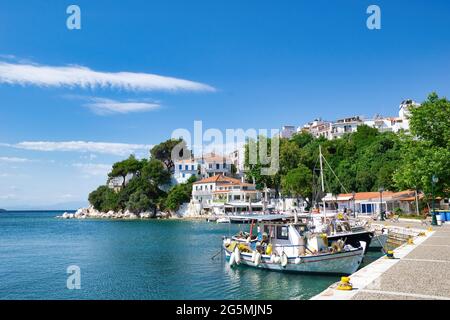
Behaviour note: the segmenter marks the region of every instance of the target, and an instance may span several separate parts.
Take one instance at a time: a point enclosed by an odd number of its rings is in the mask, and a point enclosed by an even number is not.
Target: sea
[[[16,211],[0,213],[0,300],[30,299],[34,300],[51,299],[63,300],[76,299],[110,299],[169,300],[176,299],[187,300],[212,299],[216,300],[241,299],[255,300],[264,299],[286,300],[297,299],[309,299],[340,279],[338,275],[322,275],[292,274],[255,269],[242,266],[230,268],[220,251],[223,236],[231,235],[240,230],[249,229],[248,225],[219,224],[203,221],[165,220],[141,220],[137,221],[56,219],[64,212],[50,211]],[[375,252],[367,255],[364,264],[370,263],[382,255]]]

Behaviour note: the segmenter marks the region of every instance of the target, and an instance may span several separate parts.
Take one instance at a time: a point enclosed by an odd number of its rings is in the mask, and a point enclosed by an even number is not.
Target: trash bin
[[[442,225],[441,214],[436,214],[436,217],[437,225],[440,226]]]
[[[446,220],[446,212],[438,212],[438,214],[440,217],[442,223],[444,223]]]
[[[446,221],[449,222],[450,220],[450,211],[447,211],[446,214]]]

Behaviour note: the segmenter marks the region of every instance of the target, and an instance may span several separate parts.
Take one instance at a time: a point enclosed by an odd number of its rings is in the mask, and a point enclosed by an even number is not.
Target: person
[[[259,241],[263,240],[262,239],[261,229],[259,225],[257,228],[257,240]]]
[[[264,254],[269,243],[269,238],[267,233],[265,231],[262,235],[262,238],[256,247],[256,250],[262,254]]]

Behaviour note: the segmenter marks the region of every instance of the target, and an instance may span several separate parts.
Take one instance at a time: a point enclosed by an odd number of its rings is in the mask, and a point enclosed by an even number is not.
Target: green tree
[[[299,167],[291,170],[284,176],[282,177],[281,182],[282,190],[283,194],[292,196],[297,198],[297,203],[299,203],[299,197],[302,197],[303,199],[311,201],[312,197],[312,181],[313,177],[310,169],[304,165],[301,164]]]
[[[429,141],[434,146],[439,147],[450,148],[450,102],[445,98],[441,98],[435,93],[431,93],[426,101],[422,103],[420,107],[410,109],[411,114],[410,125],[412,134],[425,141]]]
[[[113,165],[112,170],[108,175],[109,179],[110,180],[117,177],[122,177],[123,181],[122,183],[122,187],[124,187],[126,183],[126,177],[130,174],[135,175],[139,174],[139,173],[142,168],[143,163],[136,159],[134,155],[130,155],[128,159],[118,162]]]
[[[163,163],[159,160],[155,159],[151,159],[150,161],[146,162],[142,169],[141,174],[143,178],[148,180],[151,183],[157,186],[167,185],[170,181],[171,176],[169,171],[168,171]]]
[[[174,156],[178,159],[186,159],[190,158],[192,154],[187,148],[185,141],[181,139],[170,139],[159,144],[154,146],[150,151],[152,159],[156,159],[162,161],[165,165],[167,169],[172,174],[174,170]]]
[[[290,141],[294,143],[300,148],[302,148],[306,146],[314,140],[314,138],[310,133],[306,132],[302,132],[296,134],[291,137]]]
[[[126,209],[127,209],[132,212],[137,213],[144,212],[154,208],[155,206],[151,199],[144,192],[142,189],[138,189],[136,192],[132,193],[128,200],[126,204]]]
[[[186,203],[190,201],[192,192],[192,185],[196,180],[195,176],[191,176],[186,183],[176,185],[170,190],[164,203],[165,208],[173,212],[177,211],[183,203]]]
[[[90,193],[88,198],[90,203],[95,209],[100,211],[105,212],[112,210],[114,211],[119,209],[118,194],[108,187],[106,186],[101,186]]]
[[[423,190],[426,195],[431,196],[432,180],[433,174],[440,179],[435,188],[435,194],[439,196],[448,196],[450,192],[450,149],[438,147],[432,145],[427,141],[420,141],[408,139],[403,148],[403,161],[397,170],[394,175],[394,180],[399,189],[414,189]]]
[[[410,121],[411,131],[413,135],[419,139],[408,137],[403,137],[402,160],[401,164],[397,169],[394,175],[394,180],[398,188],[407,189],[405,188],[423,190],[426,195],[431,196],[432,181],[433,175],[439,178],[439,182],[435,186],[435,195],[446,196],[450,195],[450,119],[449,115],[450,109],[450,102],[445,98],[441,98],[435,93],[431,93],[426,101],[422,103],[419,107],[415,107],[409,110],[411,114]]]

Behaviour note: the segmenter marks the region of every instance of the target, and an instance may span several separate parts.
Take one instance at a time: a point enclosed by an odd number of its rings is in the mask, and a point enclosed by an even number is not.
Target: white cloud
[[[105,154],[121,156],[125,156],[136,153],[148,153],[152,147],[151,145],[137,144],[114,143],[106,142],[73,141],[58,142],[44,141],[25,141],[15,144],[8,144],[7,146],[21,149],[39,151],[45,151],[49,152],[52,151],[75,152],[87,152]]]
[[[216,91],[213,87],[198,82],[146,73],[122,72],[105,72],[97,71],[81,66],[74,65],[66,66],[49,66],[27,63],[12,63],[0,61],[0,83],[19,85],[33,85],[43,87],[69,87],[92,88],[110,88],[133,91]]]
[[[32,160],[30,160],[25,158],[11,157],[0,157],[0,162],[20,163],[29,162]]]
[[[73,163],[72,166],[79,169],[84,175],[89,176],[106,176],[110,171],[112,167],[111,165],[106,164],[102,164],[82,163]]]
[[[2,194],[1,196],[0,194],[0,199],[3,200],[9,200],[16,199],[17,197],[17,195],[13,194]]]
[[[89,103],[85,104],[85,106],[92,110],[95,113],[101,115],[115,114],[116,113],[123,114],[135,112],[141,112],[154,110],[160,108],[160,106],[158,103],[142,102],[134,101],[122,102],[110,99],[102,98],[91,98]]]

